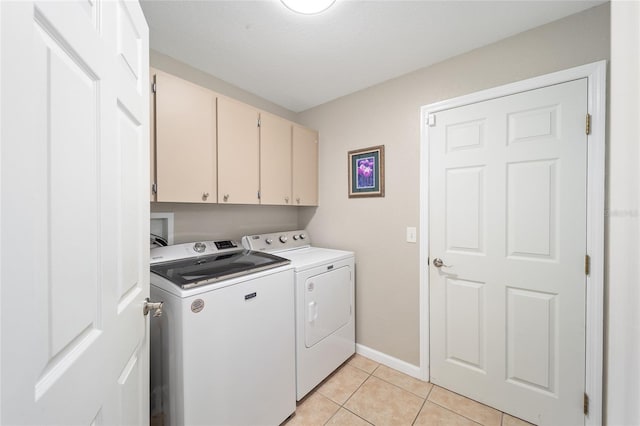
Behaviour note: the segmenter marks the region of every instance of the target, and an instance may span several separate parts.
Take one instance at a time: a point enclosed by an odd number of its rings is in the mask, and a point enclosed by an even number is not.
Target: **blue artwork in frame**
[[[372,147],[348,152],[349,168],[349,198],[366,197],[384,197],[384,145]]]

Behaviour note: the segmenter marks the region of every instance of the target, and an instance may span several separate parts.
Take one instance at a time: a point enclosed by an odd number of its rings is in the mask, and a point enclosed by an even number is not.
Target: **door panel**
[[[512,382],[531,387],[535,390],[543,390],[553,394],[555,390],[555,372],[558,360],[555,352],[557,336],[557,296],[534,291],[511,288],[507,288],[507,380]]]
[[[550,160],[521,162],[507,165],[507,256],[555,260],[556,253],[557,235],[555,228],[557,204],[555,198],[557,191],[557,167],[558,159]]]
[[[26,2],[0,2],[2,57],[2,189],[1,193],[2,272],[2,387],[2,424],[140,424],[148,422],[148,353],[146,333],[147,320],[142,316],[142,302],[148,294],[148,252],[145,247],[148,230],[148,126],[147,25],[137,2]]]
[[[447,314],[446,345],[447,359],[454,361],[472,369],[485,370],[485,349],[484,345],[485,339],[484,302],[483,292],[485,283],[446,278],[446,310]]]
[[[316,275],[307,279],[304,284],[306,316],[305,329],[305,346],[309,348],[347,324],[351,317],[351,289],[350,268],[343,267]]]
[[[429,128],[430,150],[430,258],[443,258],[443,267],[430,266],[431,318],[431,381],[537,424],[583,424],[582,403],[585,373],[585,286],[584,259],[586,252],[586,138],[584,126],[587,101],[587,82],[583,79],[440,112],[436,114],[436,125]]]
[[[484,222],[482,204],[484,172],[483,167],[466,167],[464,168],[454,168],[447,170],[446,177],[446,212],[447,218],[446,229],[447,251],[458,251],[470,253],[483,253],[483,226]]]

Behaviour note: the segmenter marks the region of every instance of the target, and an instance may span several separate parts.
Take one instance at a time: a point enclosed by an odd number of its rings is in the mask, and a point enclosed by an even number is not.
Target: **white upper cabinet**
[[[219,203],[248,204],[259,204],[259,129],[258,125],[259,111],[251,106],[221,96],[218,100],[218,173]]]
[[[215,203],[217,199],[216,184],[217,167],[216,148],[216,93],[212,91],[160,71],[154,70],[156,88],[155,99],[155,169],[157,189],[156,202],[186,202]]]
[[[318,132],[235,100],[225,97],[205,88],[152,68],[150,74],[155,90],[150,97],[151,127],[150,165],[151,201],[164,202],[181,202],[312,206],[318,204]]]
[[[292,186],[293,204],[301,206],[313,206],[318,205],[318,132],[298,125],[293,125],[292,154]]]
[[[274,115],[262,112],[260,116],[260,178],[261,204],[276,205],[290,205],[292,200],[291,194],[292,188],[292,123]]]

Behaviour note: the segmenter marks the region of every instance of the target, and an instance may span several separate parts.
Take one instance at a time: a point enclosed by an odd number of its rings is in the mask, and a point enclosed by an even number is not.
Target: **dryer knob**
[[[273,240],[271,238],[267,238],[265,241],[267,245],[268,243],[268,245],[272,244]]]
[[[302,241],[303,240],[307,237],[303,234],[300,234],[299,237]]]
[[[287,238],[287,237],[283,235],[284,236],[280,236],[279,239],[279,241],[284,244],[285,243],[286,243],[288,239]]]
[[[293,235],[293,238],[296,242],[299,238],[299,236],[297,235]]]
[[[201,242],[194,243],[193,250],[198,253],[203,253],[206,249],[206,244]]]

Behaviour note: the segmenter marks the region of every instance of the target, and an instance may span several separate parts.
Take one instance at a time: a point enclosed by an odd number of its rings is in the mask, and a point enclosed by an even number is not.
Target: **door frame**
[[[589,415],[585,415],[585,425],[602,425],[603,405],[603,343],[604,309],[604,254],[605,220],[606,90],[607,60],[588,64],[520,81],[427,105],[421,107],[420,118],[421,139],[420,144],[420,273],[419,303],[420,307],[420,377],[425,380],[430,378],[429,335],[429,222],[429,116],[440,111],[511,95],[587,77],[588,94],[587,101],[587,111],[591,116],[591,128],[587,138],[587,253],[590,257],[590,273],[586,277],[586,338],[585,391],[589,398]]]

